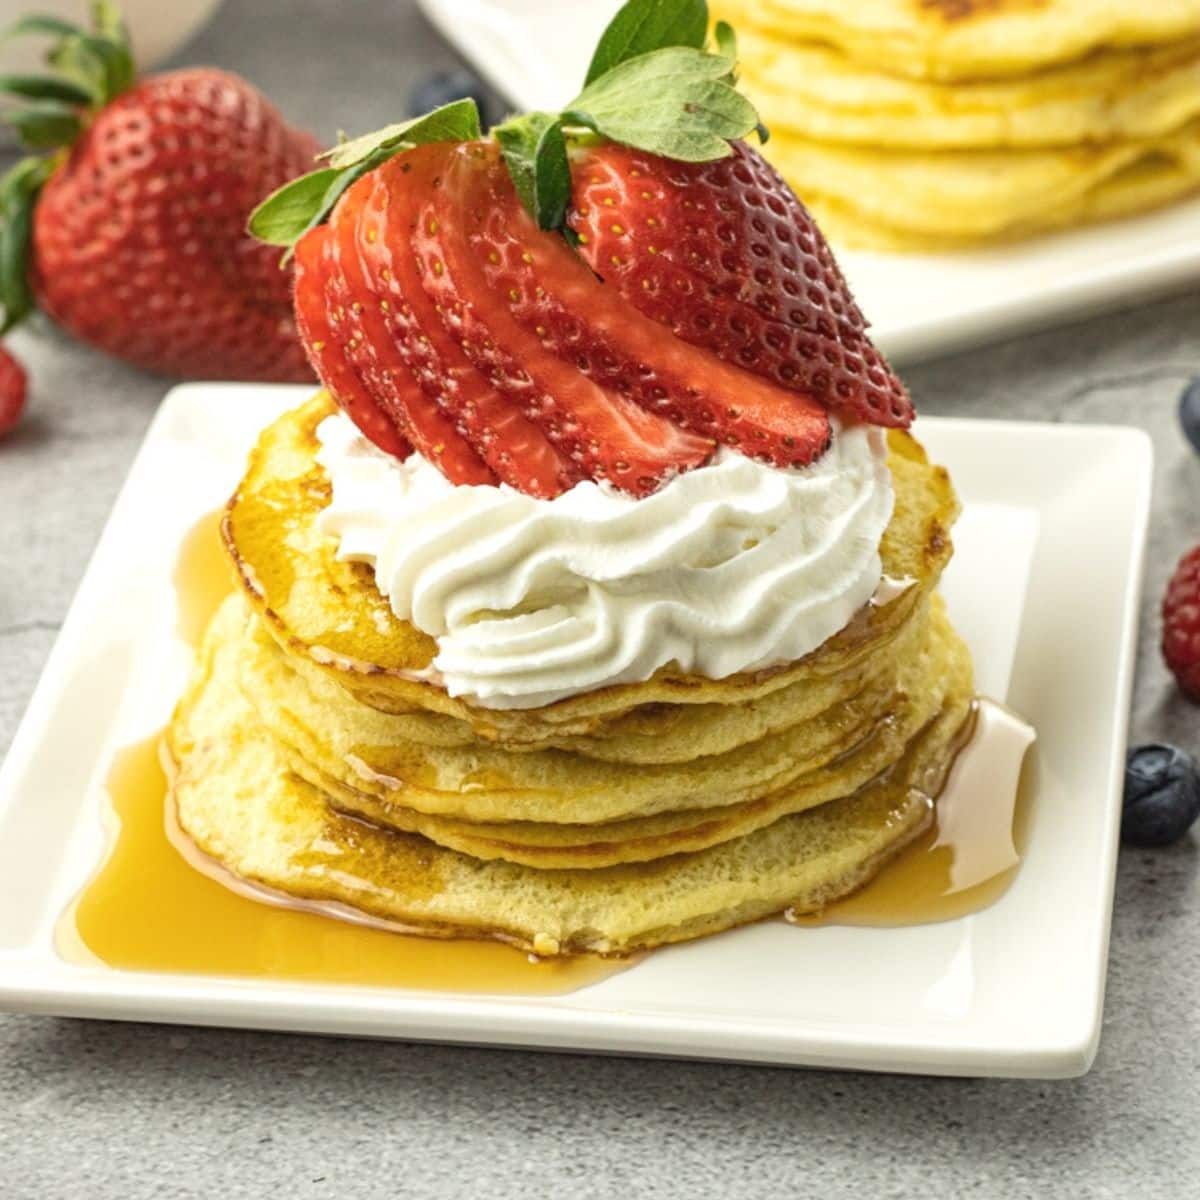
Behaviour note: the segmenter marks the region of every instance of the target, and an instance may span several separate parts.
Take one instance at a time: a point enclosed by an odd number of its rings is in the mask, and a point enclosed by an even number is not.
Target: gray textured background
[[[1195,837],[1168,852],[1122,852],[1103,1043],[1094,1071],[1083,1080],[1057,1083],[934,1080],[546,1055],[0,1016],[0,1197],[362,1197],[647,1194],[759,1197],[787,1192],[828,1198],[917,1196],[1178,1198],[1200,1192],[1196,1121],[1200,1100],[1200,880]],[[1176,427],[1175,406],[1183,381],[1200,371],[1200,292],[907,371],[925,413],[1131,423],[1149,430],[1159,459],[1134,719],[1134,738],[1170,738],[1200,750],[1200,716],[1174,696],[1156,650],[1156,605],[1172,562],[1200,536],[1200,460],[1190,454]],[[12,339],[36,378],[31,414],[0,454],[0,754],[6,750],[122,477],[165,385],[42,332]],[[407,3],[233,0],[179,58],[241,71],[278,101],[292,119],[330,137],[341,123],[365,130],[396,118],[417,72],[454,61]]]

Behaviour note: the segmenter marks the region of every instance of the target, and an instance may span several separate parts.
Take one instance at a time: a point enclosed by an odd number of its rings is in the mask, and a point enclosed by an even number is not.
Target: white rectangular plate
[[[892,255],[855,252],[835,247],[862,310],[871,318],[874,340],[898,363],[944,354],[955,348],[1133,301],[1194,282],[1200,272],[1200,201],[1198,197],[1147,215],[989,249],[941,254]],[[558,110],[578,93],[597,37],[618,6],[617,0],[577,0],[566,19],[562,4],[547,0],[418,0],[433,23],[518,108]]]
[[[194,384],[175,389],[166,399],[130,472],[0,776],[0,1007],[50,1013],[510,1045],[942,1073],[1064,1076],[1087,1070],[1098,1038],[1117,840],[1122,764],[1151,469],[1149,441],[1126,429],[924,419],[916,432],[952,473],[966,504],[945,589],[953,617],[972,647],[982,691],[1008,700],[1038,728],[1040,743],[1030,767],[1035,794],[1026,860],[1004,899],[980,914],[941,924],[888,930],[841,927],[802,929],[771,922],[651,954],[630,969],[576,993],[555,997],[505,997],[120,971],[63,962],[53,950],[53,924],[103,854],[104,782],[115,750],[149,736],[164,725],[190,667],[190,652],[177,636],[173,572],[183,535],[231,492],[259,427],[307,393],[302,388]]]

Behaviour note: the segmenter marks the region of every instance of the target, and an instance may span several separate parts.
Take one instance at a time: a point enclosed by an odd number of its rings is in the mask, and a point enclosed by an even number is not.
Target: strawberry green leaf
[[[0,92],[18,96],[28,99],[45,99],[58,101],[65,104],[84,105],[91,103],[92,95],[89,90],[66,79],[49,76],[37,76],[6,74],[0,74]]]
[[[75,35],[81,32],[80,28],[74,24],[49,15],[29,15],[19,19],[0,33],[0,40],[29,35],[64,37]]]
[[[585,88],[569,107],[566,117],[568,124],[576,122],[625,145],[683,161],[699,162],[729,156],[729,141],[745,136],[759,125],[755,107],[728,82],[734,63],[728,58],[687,47],[669,47],[625,61]]]
[[[128,29],[118,6],[105,0],[98,0],[92,5],[93,25],[96,33],[119,46],[129,49],[130,43]]]
[[[74,98],[72,102],[101,106],[132,86],[136,71],[127,31],[118,9],[106,0],[93,5],[94,32],[88,32],[69,22],[50,16],[36,15],[20,19],[0,37],[34,35],[46,36],[55,39],[46,54],[46,61],[61,73],[63,85],[88,92],[85,99]]]
[[[482,136],[478,111],[474,99],[464,98],[419,117],[346,142],[320,156],[328,165],[288,183],[262,201],[250,216],[248,226],[254,236],[269,244],[290,247],[309,230],[325,220],[341,196],[356,180],[397,154],[416,145],[440,141],[460,141],[473,140]]]
[[[263,241],[288,248],[280,264],[285,266],[291,256],[291,249],[302,236],[326,220],[343,194],[360,178],[408,147],[387,146],[379,149],[345,169],[321,168],[287,184],[262,202],[251,215],[249,223],[250,232]]]
[[[342,195],[359,179],[397,154],[410,147],[406,144],[399,147],[389,146],[381,148],[350,166],[338,172],[336,176],[330,183],[323,197],[319,208],[310,221],[309,225],[303,232],[323,222],[332,210]]]
[[[493,130],[521,201],[542,229],[558,229],[564,224],[571,191],[570,172],[560,114],[538,112],[512,118]]]
[[[49,148],[70,144],[80,132],[81,126],[79,117],[74,107],[51,101],[41,101],[4,113],[4,121],[14,127],[23,144],[31,148]]]
[[[299,177],[280,187],[257,206],[249,217],[248,230],[256,238],[271,245],[290,246],[307,230],[314,216],[320,209],[330,186],[342,173],[335,168],[328,167],[319,169]]]
[[[469,141],[481,137],[480,117],[475,101],[468,97],[443,106],[429,113],[348,141],[321,155],[334,168],[349,167],[381,151],[397,151],[416,145],[447,141]]]
[[[8,171],[0,181],[0,303],[3,307],[3,318],[0,322],[0,334],[5,333],[26,316],[34,308],[34,298],[28,279],[28,263],[33,211],[38,193],[53,169],[49,158],[26,158]]]
[[[604,31],[597,46],[587,72],[585,86],[589,85],[623,62],[665,47],[682,46],[698,49],[703,48],[708,22],[707,0],[630,0],[618,12]]]
[[[718,54],[735,62],[738,56],[738,46],[736,32],[728,22],[722,20],[717,22],[714,29],[714,40],[716,44]]]
[[[92,105],[98,108],[104,103],[107,86],[108,74],[105,63],[86,44],[82,34],[75,34],[56,43],[47,54],[47,62],[60,73],[60,77],[88,91],[90,95]]]
[[[135,66],[129,47],[104,36],[89,34],[80,34],[77,39],[83,51],[91,55],[100,66],[103,91],[100,102],[106,104],[131,86],[135,76]]]

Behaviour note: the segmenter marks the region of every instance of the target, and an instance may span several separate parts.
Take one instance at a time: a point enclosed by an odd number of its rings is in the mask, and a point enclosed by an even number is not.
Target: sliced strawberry
[[[681,340],[631,306],[617,290],[599,281],[561,237],[540,232],[521,204],[504,168],[496,163],[489,174],[487,193],[473,207],[484,215],[470,229],[471,244],[489,287],[520,324],[535,334],[542,345],[605,388],[615,390],[674,423],[780,467],[803,467],[825,452],[830,436],[829,414],[821,404],[726,363],[707,350]]]
[[[492,189],[504,174],[495,146],[473,143],[451,147],[441,182],[420,205],[413,241],[426,291],[440,310],[444,325],[458,339],[467,358],[589,478],[603,478],[636,495],[648,494],[674,472],[700,464],[710,456],[714,444],[642,409],[619,393],[601,387],[541,343],[537,334],[515,321],[504,298],[492,292],[471,242],[471,234],[486,220]]]
[[[828,246],[808,212],[775,170],[752,147],[737,141],[729,158],[689,165],[610,143],[591,148],[576,165],[570,226],[580,238],[579,250],[593,270],[641,312],[673,330],[681,339],[708,348],[727,361],[812,398],[855,420],[906,427],[915,415],[907,391],[866,335],[866,325]]]
[[[576,467],[476,369],[443,324],[422,284],[411,245],[419,198],[428,193],[447,160],[447,146],[435,145],[417,148],[386,163],[369,177],[372,187],[356,224],[358,254],[367,282],[378,301],[380,315],[391,341],[424,393],[449,415],[465,438],[501,480],[531,496],[555,497],[581,477]]]
[[[373,182],[364,177],[343,196],[331,217],[332,236],[325,249],[330,268],[325,285],[330,329],[343,346],[346,360],[368,391],[389,414],[419,452],[454,484],[494,484],[498,479],[454,426],[453,422],[422,392],[384,321],[384,315],[363,274],[357,247],[357,227]]]
[[[363,434],[381,449],[402,459],[411,454],[411,448],[393,420],[367,391],[346,360],[341,346],[332,334],[329,324],[325,296],[325,249],[333,233],[328,225],[322,225],[307,233],[295,246],[294,306],[299,333],[310,362],[322,383]]]

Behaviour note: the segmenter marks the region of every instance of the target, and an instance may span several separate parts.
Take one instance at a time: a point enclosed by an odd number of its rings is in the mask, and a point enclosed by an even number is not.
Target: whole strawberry
[[[7,434],[15,427],[24,408],[26,396],[27,383],[25,370],[4,347],[0,347],[0,436]]]
[[[1200,545],[1183,556],[1167,588],[1162,605],[1163,630],[1162,651],[1167,664],[1174,674],[1182,691],[1190,698],[1200,702]]]
[[[48,153],[21,161],[0,183],[0,289],[6,330],[38,305],[76,337],[118,357],[155,372],[193,378],[300,380],[312,378],[293,323],[289,273],[280,271],[277,255],[245,234],[246,217],[263,194],[307,170],[318,148],[311,135],[288,128],[276,109],[243,79],[211,68],[184,69],[135,81],[128,41],[119,16],[109,4],[97,4],[94,34],[52,18],[27,17],[14,31],[55,37],[47,60],[56,73],[47,77],[6,77],[2,84],[29,102],[7,116],[28,146]]]

